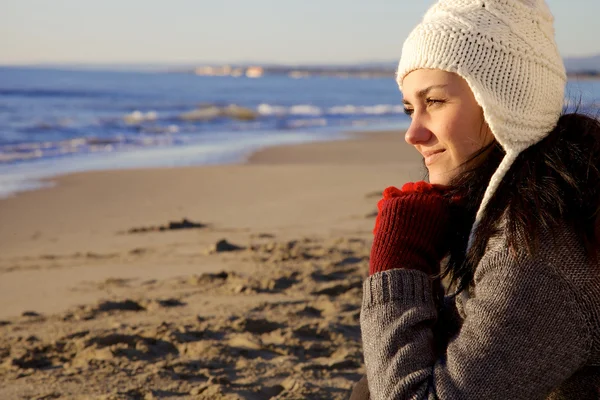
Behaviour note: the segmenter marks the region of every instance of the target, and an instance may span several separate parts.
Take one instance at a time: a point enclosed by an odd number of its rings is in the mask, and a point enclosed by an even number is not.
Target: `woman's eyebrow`
[[[421,90],[417,92],[416,96],[419,98],[422,98],[426,96],[430,91],[434,89],[445,88],[449,85],[447,84],[440,84],[438,85],[433,85]],[[407,100],[403,99],[403,103],[406,104],[410,104]]]

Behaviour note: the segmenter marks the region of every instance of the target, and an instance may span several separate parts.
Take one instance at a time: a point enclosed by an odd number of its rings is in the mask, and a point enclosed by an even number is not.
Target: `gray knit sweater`
[[[407,269],[397,269],[374,274],[363,283],[363,303],[360,320],[369,393],[373,399],[600,399],[600,263],[587,261],[583,248],[572,233],[566,230],[555,234],[555,240],[549,235],[542,236],[539,256],[533,259],[521,252],[513,253],[508,250],[505,237],[501,235],[491,238],[486,252],[476,269],[473,286],[454,302],[441,306],[434,305],[430,280],[423,272]]]

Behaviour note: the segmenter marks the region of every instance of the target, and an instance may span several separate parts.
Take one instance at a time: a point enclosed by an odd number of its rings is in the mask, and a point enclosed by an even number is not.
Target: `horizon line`
[[[328,61],[308,61],[296,62],[274,61],[199,61],[192,60],[188,61],[96,61],[89,62],[87,61],[58,61],[40,62],[36,61],[26,62],[6,62],[0,61],[0,66],[5,67],[33,67],[56,66],[120,66],[124,67],[131,66],[144,66],[148,67],[155,66],[189,66],[194,65],[221,66],[225,65],[240,66],[262,65],[293,66],[318,66],[333,65],[388,64],[398,63],[397,60],[392,59],[390,60],[365,60],[326,62]],[[587,58],[600,57],[600,51],[596,53],[591,53],[584,55],[567,55],[561,57],[564,59],[583,59]]]

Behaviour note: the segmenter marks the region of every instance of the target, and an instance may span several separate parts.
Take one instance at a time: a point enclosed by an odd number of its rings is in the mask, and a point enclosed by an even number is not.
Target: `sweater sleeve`
[[[586,362],[590,347],[590,336],[569,284],[548,266],[532,260],[515,260],[506,252],[487,259],[478,266],[475,278],[475,292],[463,307],[466,316],[458,332],[451,340],[443,353],[436,351],[434,327],[438,316],[431,292],[430,278],[424,273],[416,270],[398,269],[381,272],[368,277],[363,286],[363,304],[360,317],[364,356],[371,399],[543,399]]]

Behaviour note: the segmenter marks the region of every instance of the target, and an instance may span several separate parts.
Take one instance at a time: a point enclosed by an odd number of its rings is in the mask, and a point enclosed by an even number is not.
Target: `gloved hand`
[[[450,215],[453,203],[460,200],[444,195],[448,187],[440,185],[433,185],[422,181],[414,183],[407,183],[400,190],[395,187],[389,187],[383,192],[383,197],[378,203],[378,214],[373,232],[375,236],[371,251],[369,274],[397,268],[416,269],[431,275],[439,273],[439,264],[449,250],[449,241],[447,236],[450,231]]]

